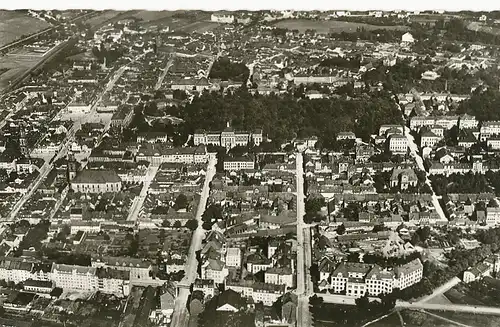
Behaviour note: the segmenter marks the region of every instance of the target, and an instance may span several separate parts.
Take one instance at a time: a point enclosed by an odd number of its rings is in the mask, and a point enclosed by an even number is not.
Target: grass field
[[[289,29],[292,30],[296,29],[300,31],[300,32],[304,32],[309,29],[315,30],[319,33],[325,34],[331,32],[337,33],[344,32],[355,32],[359,28],[364,28],[367,30],[386,29],[395,30],[399,30],[403,31],[408,30],[408,26],[381,26],[371,25],[363,23],[359,23],[339,21],[329,20],[331,21],[318,21],[302,19],[290,19],[280,21],[274,24],[276,27]]]
[[[9,81],[14,79],[19,76],[27,70],[35,65],[41,58],[29,57],[0,56],[0,70],[4,70],[4,73],[0,75],[0,91],[4,89],[9,83]]]
[[[108,20],[113,18],[124,12],[109,10],[101,12],[97,15],[85,21],[85,23],[90,25],[92,27],[97,26],[107,21]]]
[[[468,26],[467,24],[467,29],[474,31],[478,31],[495,35],[500,35],[500,28],[496,27],[487,26],[487,25],[477,22],[471,22]]]
[[[38,32],[51,26],[51,25],[44,21],[39,19],[37,19],[20,12],[0,10],[0,46],[5,45],[18,39],[23,35],[29,35]]]
[[[432,313],[436,314],[440,316],[457,322],[463,324],[470,326],[485,327],[496,327],[500,326],[500,316],[492,315],[478,315],[469,313],[449,312],[445,312],[433,311]]]

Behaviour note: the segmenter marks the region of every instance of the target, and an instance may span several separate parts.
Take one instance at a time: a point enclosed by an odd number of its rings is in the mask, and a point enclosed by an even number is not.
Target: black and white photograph
[[[0,4],[0,327],[500,327],[500,4],[481,0],[473,3],[394,2],[260,1],[249,2],[151,1],[82,1],[78,4],[23,0]]]

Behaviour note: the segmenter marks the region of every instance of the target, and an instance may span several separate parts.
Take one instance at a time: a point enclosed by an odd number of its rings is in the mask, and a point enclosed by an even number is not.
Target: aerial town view
[[[500,327],[500,11],[394,10],[390,11],[314,10],[209,11],[195,10],[157,11],[140,10],[0,10],[0,327]]]

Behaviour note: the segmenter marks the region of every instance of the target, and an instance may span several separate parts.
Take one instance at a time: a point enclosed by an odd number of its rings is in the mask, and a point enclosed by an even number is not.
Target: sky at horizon
[[[382,0],[376,1],[360,0],[347,2],[341,1],[309,0],[305,1],[293,0],[256,0],[243,2],[224,0],[211,1],[195,0],[169,0],[165,1],[151,0],[134,1],[130,0],[74,0],[70,1],[64,0],[17,0],[0,3],[0,9],[80,9],[84,8],[101,10],[105,9],[128,10],[132,9],[161,10],[197,9],[210,11],[219,10],[258,10],[273,9],[282,10],[286,9],[303,10],[418,10],[435,10],[458,11],[462,10],[479,11],[485,11],[500,10],[500,2],[488,0],[465,1],[447,0],[436,1],[432,0],[423,0],[404,3],[394,0]]]

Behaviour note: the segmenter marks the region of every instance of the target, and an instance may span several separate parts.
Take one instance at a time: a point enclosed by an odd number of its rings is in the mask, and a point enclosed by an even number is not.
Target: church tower
[[[76,175],[78,168],[78,164],[72,152],[69,152],[67,158],[67,182],[70,183],[70,182]]]

